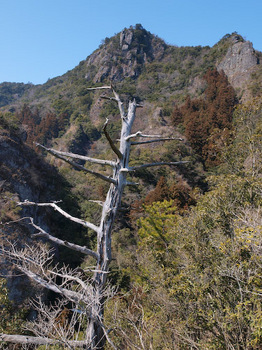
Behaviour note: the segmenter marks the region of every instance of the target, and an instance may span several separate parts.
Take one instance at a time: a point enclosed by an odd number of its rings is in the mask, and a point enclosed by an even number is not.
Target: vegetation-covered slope
[[[261,222],[261,117],[261,102],[257,99],[237,108],[234,114],[234,137],[229,146],[224,149],[224,161],[217,170],[217,174],[207,178],[210,188],[205,194],[197,197],[197,203],[188,210],[180,211],[174,200],[162,200],[144,207],[142,216],[137,223],[137,234],[133,238],[127,230],[115,235],[116,259],[125,279],[130,278],[128,292],[119,295],[115,306],[116,310],[113,314],[108,310],[108,322],[112,322],[115,327],[114,340],[121,349],[133,349],[137,348],[156,349],[260,349],[262,340],[261,335],[261,246],[262,241]]]
[[[120,214],[114,231],[114,260],[111,267],[110,281],[119,286],[119,292],[114,301],[115,313],[109,308],[107,318],[114,330],[112,334],[115,342],[122,349],[149,348],[158,349],[258,349],[261,343],[260,320],[261,288],[260,265],[261,242],[260,211],[261,176],[260,172],[261,154],[261,103],[252,97],[261,96],[261,53],[254,51],[251,43],[245,42],[239,34],[227,35],[213,47],[174,47],[148,32],[139,24],[110,38],[106,38],[99,48],[72,70],[39,86],[0,83],[2,109],[12,111],[1,116],[4,141],[12,139],[9,132],[22,126],[20,169],[15,169],[7,161],[0,171],[0,180],[5,180],[10,174],[31,187],[31,181],[39,181],[43,171],[47,171],[41,191],[46,193],[49,184],[46,180],[54,170],[50,167],[40,166],[30,179],[24,177],[21,162],[25,164],[23,149],[30,151],[30,159],[34,160],[34,140],[59,149],[105,158],[113,156],[105,148],[105,138],[101,131],[106,118],[110,118],[108,129],[114,141],[118,139],[119,123],[114,102],[100,99],[98,93],[87,91],[87,87],[113,83],[126,100],[135,97],[144,105],[139,109],[134,131],[182,137],[182,142],[172,141],[160,146],[152,145],[135,148],[131,155],[134,162],[190,160],[188,164],[177,169],[171,168],[137,171],[133,179],[140,184],[134,189],[126,190],[123,206],[126,212]],[[45,160],[60,168],[60,173],[71,185],[71,192],[64,193],[65,204],[72,215],[78,202],[82,217],[96,223],[99,219],[96,205],[90,199],[103,200],[107,190],[106,185],[78,171],[74,171],[48,156]],[[59,220],[53,226],[59,236],[70,234],[71,228],[63,226]],[[51,195],[58,196],[53,179]],[[1,203],[8,207],[6,196],[1,196]],[[77,257],[68,257],[69,262],[76,265]],[[73,229],[85,238],[91,234]],[[7,176],[3,174],[5,166],[9,168]],[[50,225],[50,218],[41,219]],[[18,193],[20,199],[26,199]]]

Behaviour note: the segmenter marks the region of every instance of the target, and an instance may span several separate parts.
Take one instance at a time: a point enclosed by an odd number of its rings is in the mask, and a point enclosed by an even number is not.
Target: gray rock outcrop
[[[158,60],[162,58],[167,45],[160,39],[154,36],[141,27],[138,29],[131,27],[129,29],[125,28],[119,35],[91,55],[87,60],[87,68],[94,67],[99,67],[95,74],[94,78],[92,79],[94,83],[102,82],[106,79],[117,82],[121,81],[126,78],[136,78],[140,75],[142,66],[145,64],[154,60]],[[90,72],[85,76],[86,80],[90,78]]]
[[[244,42],[236,42],[230,46],[225,57],[217,67],[219,71],[223,70],[224,71],[233,87],[236,88],[241,89],[245,84],[250,77],[250,75],[259,63],[258,58],[251,42],[246,41]]]

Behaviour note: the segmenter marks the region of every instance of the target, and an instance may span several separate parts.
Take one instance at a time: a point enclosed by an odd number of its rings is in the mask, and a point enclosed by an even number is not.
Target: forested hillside
[[[129,231],[125,230],[116,235],[115,240],[117,261],[125,275],[129,277],[128,294],[119,295],[115,320],[116,331],[115,340],[122,348],[126,348],[165,349],[259,349],[261,345],[261,198],[261,102],[257,99],[237,108],[233,118],[234,135],[229,143],[223,150],[223,160],[213,173],[206,178],[209,189],[204,195],[195,194],[195,203],[189,207],[180,208],[180,203],[170,197],[170,193],[164,186],[158,187],[160,193],[159,200],[143,207],[143,213],[135,224],[137,232],[135,243]],[[126,250],[127,241],[131,247]],[[109,319],[113,318],[109,311]],[[130,292],[130,281],[132,288]]]
[[[262,227],[261,197],[262,187],[261,174],[262,152],[261,53],[257,51],[237,33],[227,34],[214,47],[177,47],[166,44],[163,40],[145,30],[140,24],[104,40],[98,49],[72,70],[41,85],[0,83],[0,210],[2,243],[6,237],[21,244],[33,244],[30,235],[34,230],[19,219],[24,216],[32,217],[59,238],[94,247],[96,239],[92,230],[80,228],[74,224],[68,226],[58,214],[42,209],[18,210],[15,201],[51,201],[62,200],[61,207],[74,215],[97,224],[100,218],[96,203],[90,200],[104,201],[109,186],[102,181],[76,170],[37,147],[36,142],[59,150],[102,159],[115,159],[115,154],[106,147],[107,139],[103,132],[104,122],[109,118],[108,131],[114,143],[118,143],[120,126],[119,111],[107,92],[91,91],[87,88],[112,84],[126,104],[133,98],[143,107],[137,110],[134,131],[176,138],[167,142],[146,144],[134,147],[130,157],[130,165],[157,162],[184,162],[184,164],[136,170],[130,178],[138,186],[125,188],[122,206],[114,227],[112,238],[112,261],[108,278],[111,285],[116,287],[115,295],[106,306],[105,323],[111,329],[110,338],[118,349],[261,349],[262,340],[261,323],[262,280],[261,273]],[[0,327],[3,333],[17,332],[32,313],[23,302],[31,293],[19,293],[25,281],[19,276],[19,284],[14,277],[17,272],[4,265],[3,274],[7,271],[10,276],[7,290],[3,280],[0,295],[2,320]],[[92,263],[78,255],[68,255],[67,250],[56,247],[56,260],[84,270]],[[53,301],[54,296],[41,292],[45,300]],[[92,171],[97,171],[98,165],[87,164]],[[109,175],[105,166],[102,174]],[[80,165],[86,166],[85,162],[79,161]]]

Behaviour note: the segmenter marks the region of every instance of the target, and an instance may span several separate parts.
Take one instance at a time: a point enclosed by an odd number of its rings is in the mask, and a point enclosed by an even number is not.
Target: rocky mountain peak
[[[87,68],[92,66],[98,67],[98,70],[92,79],[94,83],[102,82],[107,79],[115,82],[120,81],[128,77],[135,79],[140,75],[143,65],[147,63],[151,62],[155,59],[161,59],[167,46],[163,41],[144,29],[139,23],[138,25],[126,28],[120,33],[109,39],[105,39],[104,44],[87,59]],[[91,75],[90,70],[86,75],[86,79],[90,79]]]
[[[124,29],[120,34],[120,46],[122,50],[123,51],[128,50],[133,40],[134,34],[134,32],[132,30],[128,29]]]

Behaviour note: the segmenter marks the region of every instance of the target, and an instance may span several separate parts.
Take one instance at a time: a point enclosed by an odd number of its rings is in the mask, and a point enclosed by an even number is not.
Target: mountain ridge
[[[82,86],[88,84],[92,85],[110,81],[119,84],[120,91],[124,80],[128,79],[131,83],[137,81],[137,95],[142,94],[146,99],[152,91],[144,86],[152,81],[155,86],[152,90],[159,88],[156,80],[161,80],[162,84],[167,80],[167,86],[159,86],[165,94],[170,84],[171,93],[180,97],[181,91],[186,86],[194,86],[194,79],[210,67],[217,67],[222,70],[231,78],[232,60],[234,61],[234,75],[237,76],[239,70],[249,71],[252,67],[253,73],[260,64],[261,53],[253,49],[252,43],[245,41],[238,33],[226,34],[215,46],[178,47],[166,44],[163,40],[147,31],[140,25],[124,29],[111,38],[106,38],[97,50],[96,50],[78,65],[61,76],[50,79],[46,83],[38,85],[11,83],[4,82],[0,84],[0,106],[13,105],[18,105],[24,102],[40,104],[48,99],[44,98],[61,87],[61,94],[71,93],[69,80],[77,82],[70,85]],[[238,89],[243,89],[240,79],[231,79]],[[245,82],[251,78],[245,73]],[[198,88],[189,89],[192,94]],[[150,79],[146,79],[143,75],[150,75]],[[242,59],[248,54],[248,59]],[[152,71],[157,74],[152,77]],[[241,67],[244,61],[245,68]]]
[[[86,89],[91,86],[99,86],[113,83],[124,101],[134,98],[138,101],[143,102],[144,107],[139,113],[140,117],[136,119],[135,127],[149,133],[156,128],[164,134],[168,133],[172,124],[171,116],[175,106],[182,105],[188,97],[199,100],[203,95],[207,86],[204,76],[211,69],[217,69],[224,72],[235,89],[240,101],[261,93],[261,86],[260,82],[262,74],[261,61],[262,53],[255,51],[251,43],[244,40],[242,36],[236,33],[226,34],[215,46],[178,47],[166,44],[163,40],[147,31],[138,23],[135,27],[125,28],[119,33],[110,38],[105,38],[100,47],[73,69],[61,76],[48,80],[44,85],[24,85],[8,83],[0,84],[0,103],[2,112],[8,111],[16,114],[19,120],[24,126],[27,136],[27,142],[32,145],[34,141],[50,145],[54,139],[61,149],[80,152],[86,154],[92,152],[96,145],[100,144],[101,132],[106,117],[112,121],[112,129],[117,136],[118,114],[116,106],[112,103],[101,99],[99,92],[91,92]]]

